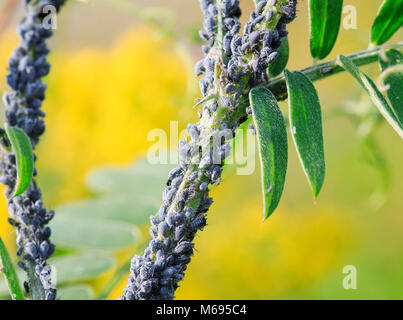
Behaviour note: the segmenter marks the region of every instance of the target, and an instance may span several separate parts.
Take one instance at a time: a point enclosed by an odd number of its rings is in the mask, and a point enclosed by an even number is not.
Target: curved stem
[[[303,73],[312,81],[317,81],[342,72],[346,70],[337,65],[336,59],[330,61],[314,65],[310,67],[300,70]],[[348,56],[357,66],[361,66],[370,64],[378,61],[378,58],[387,47],[395,47],[398,49],[403,50],[403,42],[399,42],[387,46],[377,47],[370,50],[366,50],[352,54]],[[270,89],[273,92],[277,99],[279,101],[287,99],[288,94],[287,93],[286,81],[284,75],[266,84],[266,87]]]

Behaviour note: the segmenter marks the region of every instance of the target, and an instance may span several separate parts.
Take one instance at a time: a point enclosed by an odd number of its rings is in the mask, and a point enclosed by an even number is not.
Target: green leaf
[[[330,53],[333,48],[337,38],[340,26],[342,10],[343,8],[343,0],[309,0],[310,14],[310,45],[312,57],[319,60],[323,59]]]
[[[67,283],[91,280],[104,274],[112,268],[116,266],[116,260],[112,254],[100,251],[88,252],[83,254],[71,255],[67,255],[51,259],[49,262],[56,270],[57,285],[59,285]]]
[[[337,64],[344,68],[347,71],[357,80],[362,87],[369,95],[371,99],[378,109],[379,111],[397,133],[403,138],[403,126],[397,117],[396,113],[393,109],[388,103],[385,98],[370,78],[358,69],[358,67],[348,58],[340,54],[337,58]]]
[[[80,285],[73,285],[60,288],[57,293],[57,299],[62,300],[93,300],[95,296],[94,290],[93,290],[91,286],[82,284],[78,284]]]
[[[9,127],[6,123],[5,128],[6,132],[11,144],[16,157],[17,177],[17,181],[15,189],[13,195],[15,197],[21,194],[26,191],[29,187],[32,179],[34,168],[34,163],[32,150],[32,146],[28,136],[26,135],[24,131],[19,128],[15,127]]]
[[[278,50],[279,55],[276,60],[275,60],[269,65],[268,70],[269,76],[274,78],[275,77],[281,74],[285,68],[288,62],[289,58],[289,46],[288,37],[284,37],[282,40],[282,43]]]
[[[321,108],[318,95],[315,88],[310,79],[300,72],[291,72],[286,69],[285,74],[288,89],[289,103],[290,126],[293,139],[302,165],[305,173],[311,186],[314,197],[317,197],[323,185],[325,174],[325,166]]]
[[[402,70],[394,72],[386,76],[384,83],[387,87],[388,85],[387,95],[399,121],[403,124],[403,72]],[[379,61],[380,67],[382,72],[399,65],[399,66],[403,67],[403,54],[398,51],[399,50],[391,49],[385,52],[385,57],[381,55],[379,57]],[[386,61],[382,59],[386,57]]]
[[[98,218],[89,218],[75,215],[65,214],[57,214],[51,223],[53,242],[61,248],[74,249],[93,249],[116,250],[126,248],[140,239],[140,232],[136,227],[130,224],[116,221],[112,221]]]
[[[371,42],[376,45],[381,45],[390,39],[393,35],[403,24],[403,0],[385,0],[382,4],[379,10],[372,27],[371,34]]]
[[[161,199],[161,186],[166,182],[168,173],[174,166],[162,165],[152,165],[143,161],[137,163],[131,168],[127,169],[113,168],[105,168],[99,169],[88,176],[87,183],[88,187],[95,192],[115,194],[130,194],[132,197],[153,199],[158,200],[158,204]]]
[[[253,113],[253,117],[257,135],[262,174],[262,182],[265,214],[263,219],[267,219],[277,207],[283,191],[287,167],[288,155],[288,147],[285,120],[278,106],[276,99],[270,90],[261,87],[250,90],[250,102]]]
[[[158,210],[158,205],[153,202],[142,200],[133,199],[131,196],[119,196],[107,198],[93,199],[73,203],[57,209],[58,215],[68,214],[76,216],[91,218],[95,219],[100,218],[110,220],[126,222],[134,224],[139,226],[149,224],[149,220],[150,216],[155,214]]]
[[[24,296],[19,283],[18,277],[11,260],[5,245],[0,237],[0,256],[1,268],[0,273],[4,274],[7,282],[10,294],[13,300],[24,300]]]

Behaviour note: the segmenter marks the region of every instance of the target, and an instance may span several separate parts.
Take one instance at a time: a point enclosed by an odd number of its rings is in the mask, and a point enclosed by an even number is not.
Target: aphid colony
[[[48,5],[52,5],[58,10],[65,1],[61,0],[53,0],[39,1],[25,0],[25,18],[18,28],[18,32],[21,38],[21,43],[14,51],[9,60],[9,73],[7,77],[7,82],[11,91],[3,95],[3,101],[6,108],[5,113],[7,124],[11,126],[16,126],[24,130],[31,141],[33,148],[38,143],[39,137],[46,129],[42,118],[46,115],[40,108],[44,99],[46,87],[40,78],[48,74],[50,66],[46,60],[46,56],[49,52],[45,40],[52,35],[52,31],[41,25],[43,8]],[[45,261],[53,254],[55,247],[49,239],[51,233],[50,228],[45,226],[52,218],[55,212],[44,209],[41,199],[41,192],[34,181],[29,189],[20,196],[10,198],[15,187],[17,176],[15,157],[11,152],[4,152],[0,165],[1,174],[0,181],[7,186],[5,193],[8,199],[8,209],[11,217],[9,221],[17,230],[17,255],[25,260],[18,263],[19,266],[33,276],[37,282],[41,283],[43,289],[41,293],[43,299],[52,300],[56,298],[56,288],[50,281],[50,267]],[[28,277],[30,281],[23,286],[28,290],[32,285],[32,278]],[[3,138],[0,142],[4,147],[8,147],[7,141]]]
[[[174,299],[174,293],[183,277],[194,250],[193,242],[196,232],[206,225],[206,213],[212,203],[208,188],[209,184],[219,184],[223,162],[230,152],[229,142],[238,126],[252,112],[248,105],[248,93],[251,88],[267,81],[266,67],[278,56],[277,50],[281,43],[281,38],[287,35],[286,25],[295,18],[296,0],[268,1],[261,1],[252,13],[244,29],[243,36],[239,34],[241,27],[239,20],[241,13],[238,0],[199,0],[204,16],[203,25],[204,29],[200,31],[200,37],[209,43],[202,48],[205,57],[195,65],[196,76],[204,75],[200,82],[200,87],[203,97],[203,109],[200,115],[200,121],[196,124],[188,124],[187,129],[190,139],[179,143],[179,166],[169,173],[167,185],[163,192],[163,204],[156,216],[152,216],[150,232],[152,238],[142,257],[137,255],[132,259],[130,278],[120,299],[124,300],[141,299]],[[211,146],[217,135],[219,143],[218,147]]]

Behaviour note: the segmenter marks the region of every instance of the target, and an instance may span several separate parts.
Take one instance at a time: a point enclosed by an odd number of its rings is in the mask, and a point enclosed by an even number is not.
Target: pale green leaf
[[[98,218],[93,218],[65,213],[63,214],[57,214],[51,223],[52,233],[52,238],[55,244],[61,248],[74,249],[94,249],[115,250],[127,248],[140,239],[140,232],[136,227],[130,224],[122,222],[114,221]]]
[[[322,126],[321,108],[318,95],[315,88],[310,80],[302,72],[290,72],[286,69],[285,74],[288,89],[290,116],[290,127],[293,139],[301,162],[304,170],[312,189],[314,197],[317,197],[323,185],[325,174],[325,165]]]
[[[401,122],[397,119],[396,113],[393,109],[388,103],[385,98],[382,94],[377,88],[373,81],[369,77],[359,70],[357,66],[348,58],[340,54],[337,58],[337,63],[352,75],[359,83],[362,87],[369,95],[371,99],[378,109],[379,111],[397,133],[403,138],[403,126]]]
[[[289,46],[288,37],[284,37],[282,40],[282,43],[278,50],[279,56],[271,63],[270,64],[268,68],[268,72],[269,76],[274,78],[275,77],[281,74],[284,70],[288,62],[289,58]]]
[[[32,179],[34,168],[34,163],[32,150],[32,146],[28,136],[26,135],[24,131],[17,127],[11,127],[6,124],[5,126],[6,132],[11,144],[16,159],[17,177],[17,181],[16,186],[14,190],[13,197],[17,196],[21,194],[26,191],[29,187]]]
[[[0,274],[4,274],[7,282],[9,291],[11,296],[13,300],[24,300],[24,295],[19,282],[17,274],[15,270],[12,262],[5,245],[0,237]]]
[[[402,27],[403,23],[403,0],[384,0],[379,10],[372,27],[371,32],[371,42],[376,45],[381,45],[388,41],[398,29]]]
[[[280,109],[274,96],[268,89],[261,87],[250,90],[250,102],[253,113],[253,118],[257,134],[261,164],[262,176],[262,181],[264,204],[264,219],[267,219],[277,207],[283,191],[287,167],[288,153],[288,147],[285,121]]]
[[[382,73],[388,73],[383,81],[385,86],[387,87],[387,95],[397,118],[399,119],[400,123],[403,123],[403,61],[403,54],[397,50],[391,49],[386,51],[384,55],[379,55],[379,61]],[[393,70],[399,66],[399,70]],[[389,74],[388,71],[392,71]]]
[[[319,60],[323,59],[330,53],[333,48],[338,36],[340,25],[343,6],[343,0],[309,0],[310,18],[310,45],[312,57]]]

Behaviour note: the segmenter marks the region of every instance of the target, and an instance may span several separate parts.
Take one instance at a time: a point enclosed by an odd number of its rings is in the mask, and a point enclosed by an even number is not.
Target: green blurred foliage
[[[131,235],[112,247],[100,249],[96,241],[81,248],[64,246],[61,240],[52,264],[58,266],[59,298],[93,299],[135,252],[139,253],[148,239],[147,214],[154,214],[159,202],[167,168],[158,169],[153,177],[139,174],[135,165],[153,143],[147,140],[147,133],[155,127],[169,132],[169,120],[179,120],[181,131],[188,121],[196,120],[193,100],[197,95],[190,83],[198,84],[191,75],[189,56],[195,61],[201,56],[199,46],[187,37],[179,40],[189,48],[185,54],[171,37],[144,26],[142,22],[110,3],[93,1],[89,4],[73,3],[66,7],[58,22],[60,26],[52,43],[52,73],[46,80],[49,88],[45,104],[47,131],[38,150],[39,181],[48,207],[56,208],[62,222],[53,238],[57,241],[69,232],[68,217],[75,222],[80,220],[108,222],[117,230],[131,230]],[[320,197],[314,203],[296,154],[291,149],[284,195],[278,210],[265,223],[261,224],[260,169],[256,160],[254,174],[247,176],[235,175],[234,165],[228,166],[226,178],[212,193],[215,202],[208,214],[208,227],[196,237],[196,254],[177,293],[177,298],[268,299],[314,299],[403,298],[403,240],[401,236],[403,228],[401,193],[403,186],[403,153],[399,137],[383,122],[377,123],[372,142],[378,145],[391,177],[390,187],[377,194],[382,183],[382,172],[369,164],[362,150],[363,132],[375,108],[367,98],[358,96],[359,89],[347,75],[341,74],[317,84],[324,115],[324,133],[327,175]],[[358,29],[342,29],[332,54],[355,52],[367,47],[370,28],[380,3],[374,0],[359,3],[351,0],[344,3],[357,7]],[[290,27],[290,71],[310,65],[308,18],[306,1],[299,8],[297,20]],[[176,13],[177,29],[201,24],[197,1],[172,0],[168,3],[164,1],[139,1],[138,5],[170,7]],[[16,41],[12,25],[10,31],[0,35],[0,89],[4,90],[5,66]],[[7,213],[4,197],[0,197],[0,234],[12,252],[15,234],[5,222]],[[342,285],[344,265],[356,265],[358,274],[358,290],[345,290]],[[124,274],[108,298],[117,298],[128,279]],[[251,9],[253,1],[242,1],[244,13]],[[138,189],[145,181],[151,186],[139,196]],[[368,74],[377,75],[377,66],[364,68]],[[365,110],[360,114],[351,115],[351,110]],[[106,22],[100,29],[94,21]],[[281,103],[282,110],[287,110],[287,103]],[[401,31],[393,40],[402,39]],[[6,295],[1,282],[0,294]]]

